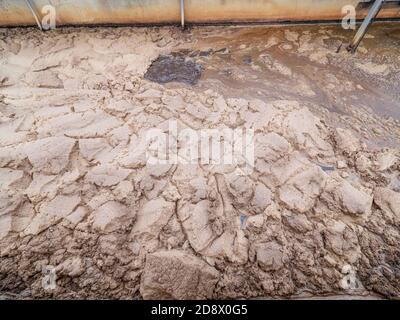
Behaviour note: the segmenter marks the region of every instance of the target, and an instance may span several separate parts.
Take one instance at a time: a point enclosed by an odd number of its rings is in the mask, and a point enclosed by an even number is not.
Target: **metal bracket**
[[[181,22],[181,26],[183,30],[185,27],[185,0],[180,0],[180,8]]]
[[[380,11],[385,0],[375,0],[375,1],[372,6],[363,22],[357,32],[351,43],[348,45],[347,50],[352,53],[355,53],[360,43],[364,37],[370,25],[376,17],[379,12]]]
[[[25,0],[25,1],[32,13],[40,30],[43,31],[43,29],[39,18],[39,14],[38,14],[35,6],[32,2],[31,0]]]

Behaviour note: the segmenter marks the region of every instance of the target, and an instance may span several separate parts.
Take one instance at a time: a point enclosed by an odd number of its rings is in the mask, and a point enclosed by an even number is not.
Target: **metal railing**
[[[366,34],[371,24],[379,13],[382,8],[384,3],[395,2],[400,3],[400,1],[396,0],[371,0],[374,2],[373,3],[367,15],[350,44],[348,45],[347,50],[353,53],[355,53],[359,45]]]

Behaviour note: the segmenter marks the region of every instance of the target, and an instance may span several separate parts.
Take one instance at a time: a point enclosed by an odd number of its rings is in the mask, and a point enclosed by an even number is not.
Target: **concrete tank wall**
[[[287,20],[292,21],[315,20],[338,19],[342,17],[341,12],[341,8],[346,5],[352,5],[357,6],[360,1],[356,0],[255,0],[250,0],[246,1],[240,0],[190,0],[187,5],[188,9],[187,18],[189,21],[200,22],[207,22],[208,20],[217,21],[278,21]]]
[[[89,25],[104,24],[122,24],[171,23],[180,21],[180,0],[31,0],[39,13],[42,7],[49,4],[53,5],[56,9],[57,15],[57,23],[64,25],[85,24]],[[25,0],[0,0],[0,25],[36,25],[35,20]]]
[[[301,21],[334,20],[342,19],[341,7],[351,4],[356,6],[363,1],[355,0],[185,0],[185,18],[188,23],[248,22]],[[180,0],[31,0],[39,14],[43,6],[50,4],[56,8],[58,25],[87,25],[110,24],[153,24],[180,23]],[[19,25],[36,25],[35,20],[25,0],[0,0],[0,25],[14,26]],[[400,6],[396,4],[392,9],[382,11],[379,17],[400,17]],[[358,12],[360,19],[365,14],[365,10]]]

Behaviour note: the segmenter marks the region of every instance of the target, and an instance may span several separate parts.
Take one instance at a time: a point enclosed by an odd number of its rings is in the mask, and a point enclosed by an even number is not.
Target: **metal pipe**
[[[25,0],[25,1],[32,13],[32,15],[33,15],[40,30],[43,31],[43,29],[39,19],[38,14],[34,5],[31,1],[32,0]]]
[[[185,27],[185,4],[184,0],[180,0],[180,5],[181,21],[181,26],[183,30]]]
[[[380,11],[385,0],[375,0],[375,1],[363,22],[357,32],[351,43],[348,45],[347,50],[353,53],[356,51],[360,43],[364,37],[370,25]]]

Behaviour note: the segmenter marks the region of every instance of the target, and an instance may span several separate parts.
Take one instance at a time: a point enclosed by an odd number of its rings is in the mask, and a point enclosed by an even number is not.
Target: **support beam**
[[[180,0],[180,5],[181,21],[181,26],[183,30],[185,27],[185,0]]]
[[[43,31],[43,29],[40,20],[39,15],[34,4],[33,4],[31,0],[25,0],[26,3],[32,13],[39,28],[39,29]]]
[[[375,0],[375,1],[372,6],[366,17],[361,25],[352,41],[346,49],[352,53],[355,53],[360,43],[364,37],[370,25],[376,17],[379,12],[380,11],[385,0]]]

